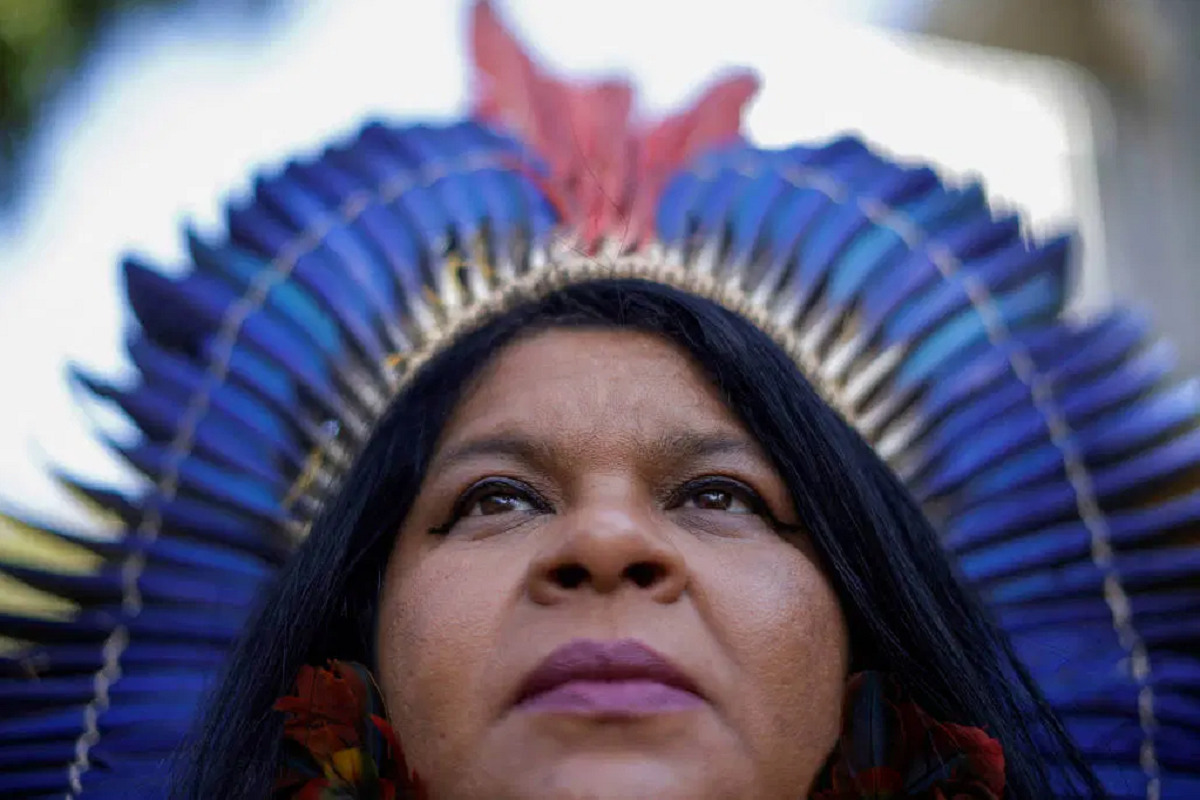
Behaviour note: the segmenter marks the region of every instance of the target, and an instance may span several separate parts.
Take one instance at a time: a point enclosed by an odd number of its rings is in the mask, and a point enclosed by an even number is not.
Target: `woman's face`
[[[845,623],[832,588],[803,539],[787,489],[771,463],[684,352],[661,338],[627,331],[551,329],[511,344],[484,368],[452,415],[391,556],[381,600],[377,665],[385,700],[409,762],[437,800],[613,798],[794,800],[802,798],[837,738],[848,647]]]

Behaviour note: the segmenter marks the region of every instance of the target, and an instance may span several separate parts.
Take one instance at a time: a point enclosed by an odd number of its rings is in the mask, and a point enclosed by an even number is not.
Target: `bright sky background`
[[[87,433],[94,422],[119,431],[119,420],[69,391],[63,371],[68,360],[110,375],[124,367],[123,334],[130,322],[119,300],[118,264],[121,254],[136,251],[169,268],[182,265],[181,226],[186,219],[206,231],[219,230],[222,199],[247,191],[252,170],[315,151],[329,136],[350,135],[364,118],[448,117],[465,102],[464,0],[311,0],[271,24],[248,25],[204,9],[139,14],[114,30],[84,78],[66,94],[35,144],[25,201],[17,213],[0,224],[0,507],[23,508],[70,521],[75,515],[43,473],[52,462],[89,476],[126,481],[131,479]],[[751,135],[764,145],[786,144],[856,130],[897,156],[935,160],[953,175],[981,174],[996,198],[1027,210],[1036,229],[1082,224],[1084,236],[1099,223],[1091,164],[1095,106],[1087,101],[1088,83],[1059,65],[859,27],[853,23],[918,6],[887,0],[738,0],[734,17],[729,5],[639,0],[500,0],[497,5],[525,40],[536,44],[545,62],[575,74],[617,69],[638,77],[645,109],[660,113],[684,101],[715,71],[734,64],[752,67],[764,77],[764,89],[747,118]],[[1087,251],[1082,286],[1089,306],[1106,298],[1102,252]]]

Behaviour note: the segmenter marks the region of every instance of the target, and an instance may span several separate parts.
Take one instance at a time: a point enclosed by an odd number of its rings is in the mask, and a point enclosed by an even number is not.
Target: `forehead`
[[[464,395],[445,432],[444,440],[496,432],[568,433],[593,436],[646,434],[658,437],[670,430],[717,432],[741,431],[741,427],[701,368],[677,345],[657,335],[620,329],[573,329],[553,328],[525,336],[503,349],[483,368]]]

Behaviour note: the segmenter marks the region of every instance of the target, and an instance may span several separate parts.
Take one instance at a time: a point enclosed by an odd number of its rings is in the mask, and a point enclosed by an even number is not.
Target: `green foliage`
[[[117,14],[134,8],[184,6],[197,0],[0,0],[0,206],[13,198],[16,167],[20,154],[48,100],[73,76],[102,30]],[[247,5],[255,4],[250,0],[240,0]]]

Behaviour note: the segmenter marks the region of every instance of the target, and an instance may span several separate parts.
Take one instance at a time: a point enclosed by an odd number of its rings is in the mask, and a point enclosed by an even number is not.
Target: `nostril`
[[[587,582],[589,575],[587,569],[580,565],[576,564],[570,564],[557,567],[552,571],[552,578],[555,583],[563,588],[570,589],[574,589]]]
[[[652,562],[639,562],[629,565],[624,571],[625,577],[640,588],[649,588],[662,579],[665,572],[663,566]]]

